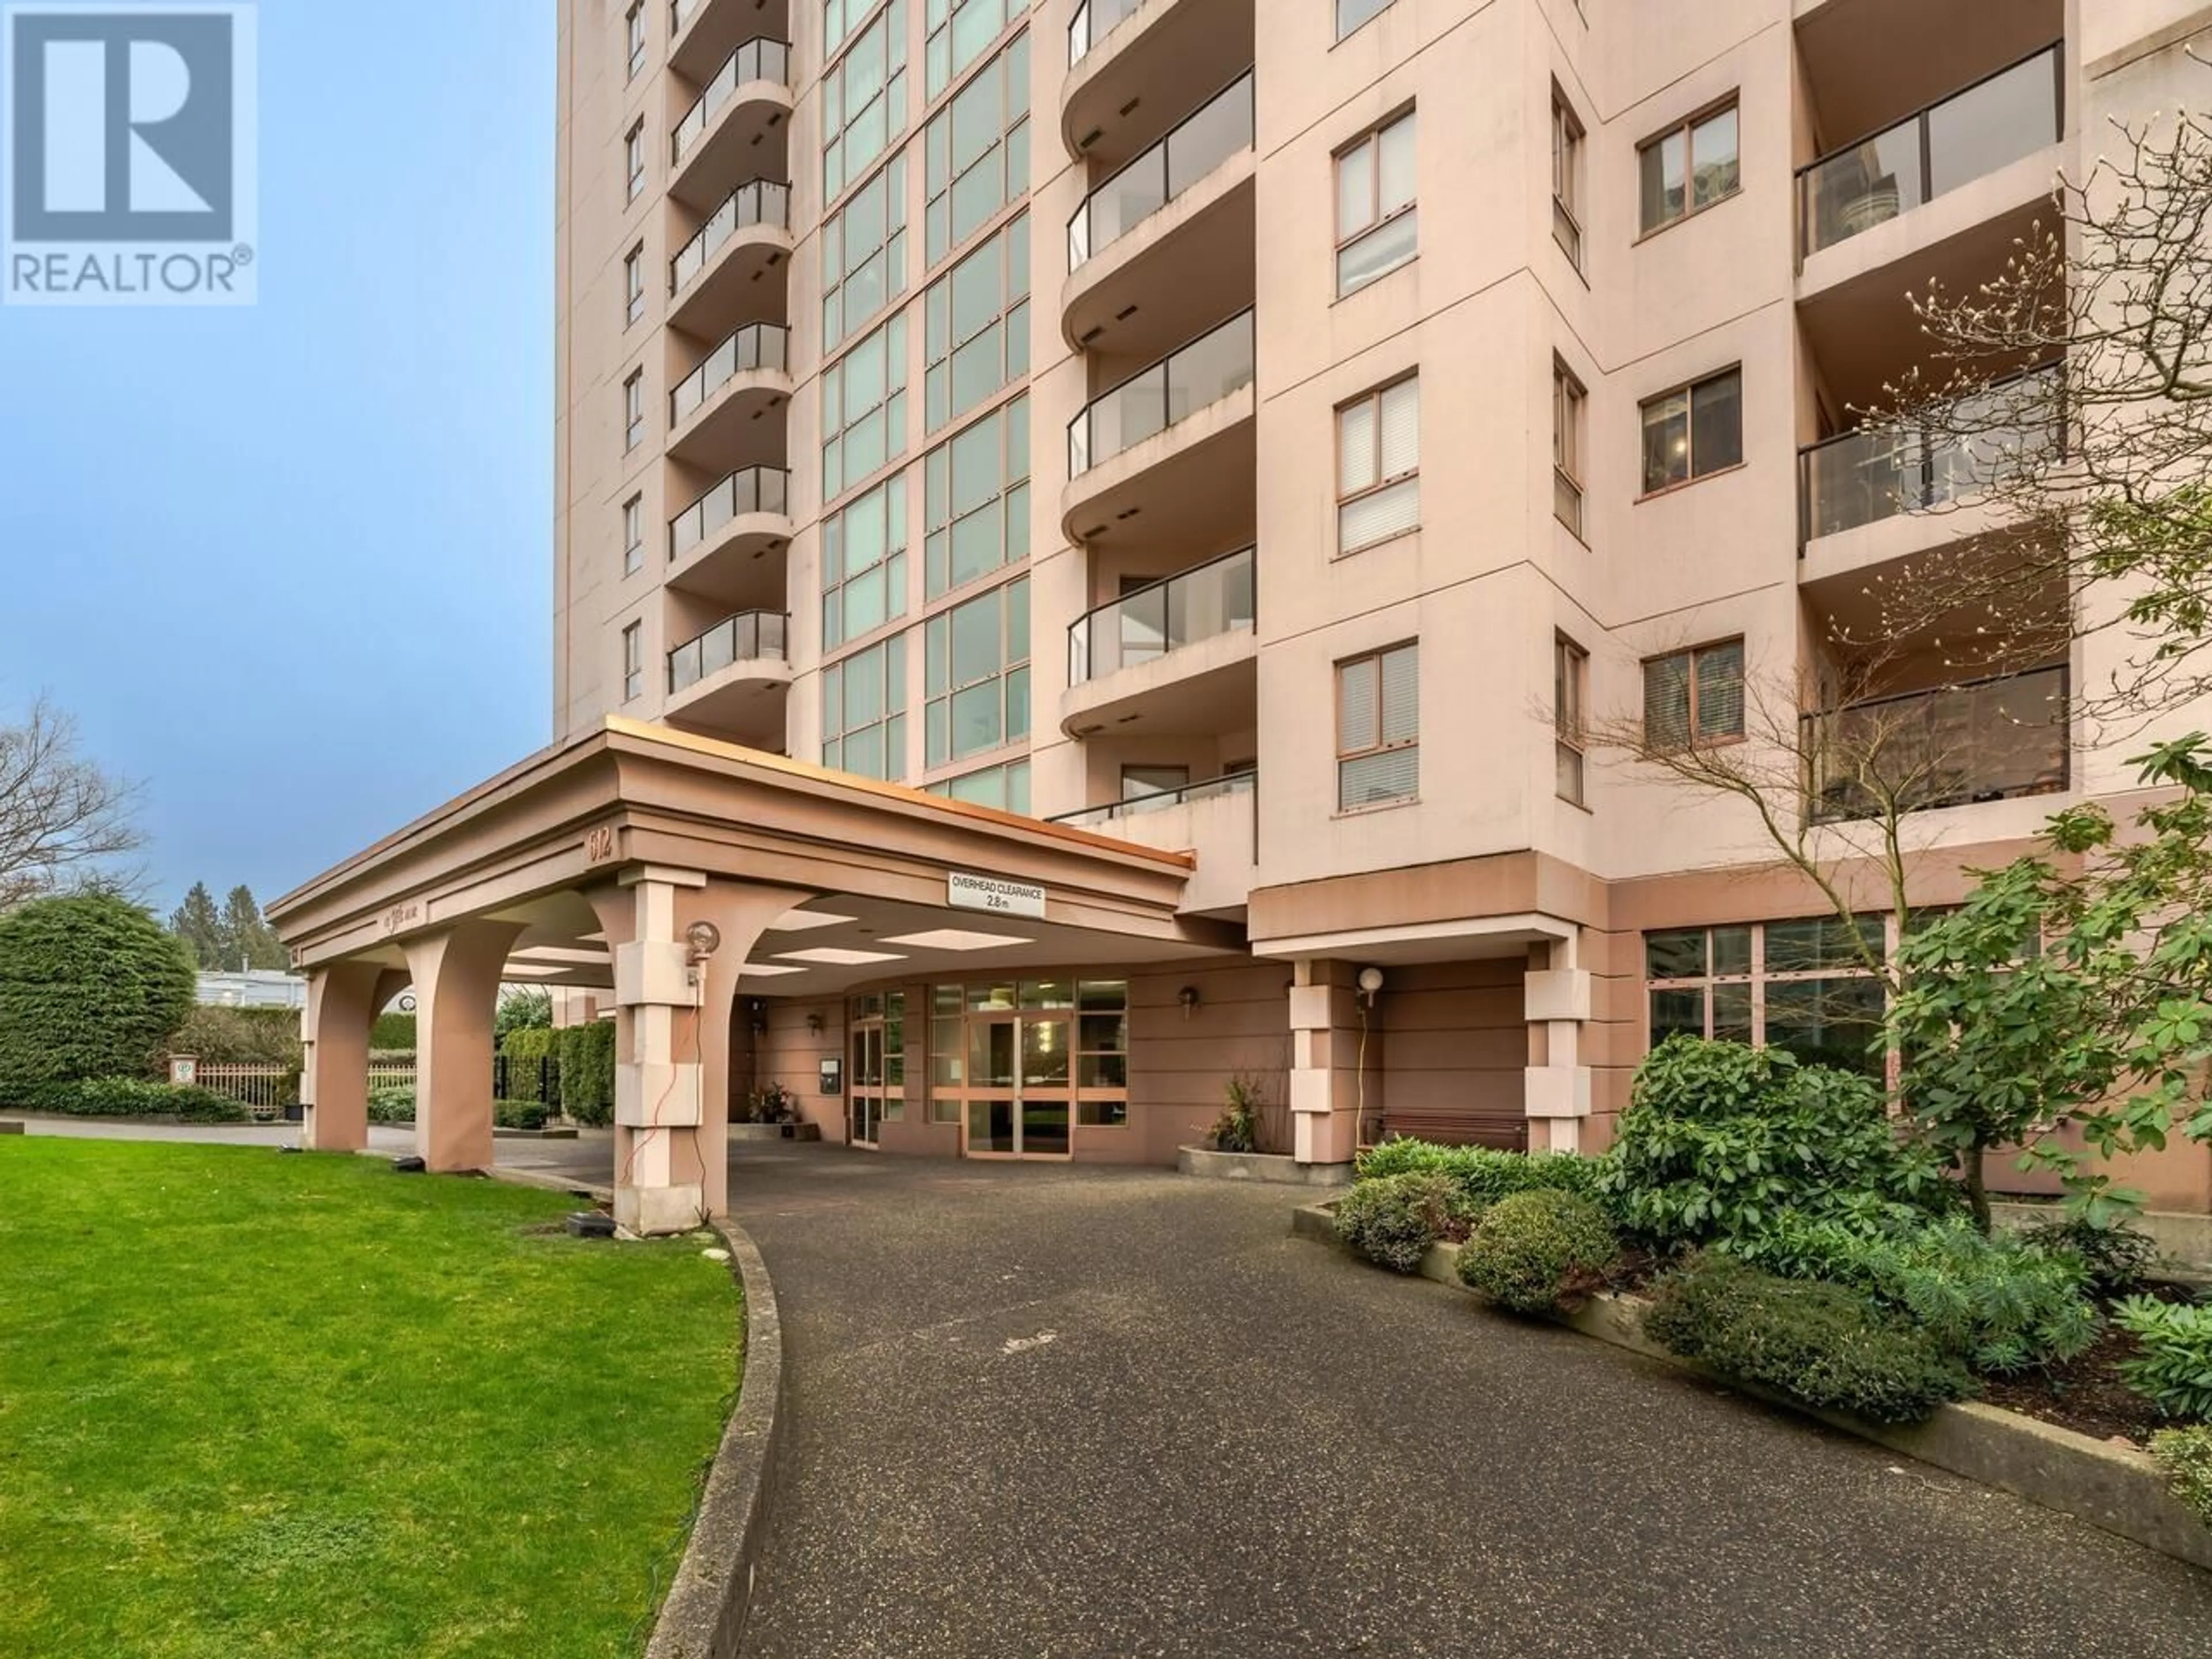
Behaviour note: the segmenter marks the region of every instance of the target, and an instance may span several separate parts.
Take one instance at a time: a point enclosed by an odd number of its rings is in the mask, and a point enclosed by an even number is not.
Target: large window
[[[1025,212],[1002,228],[927,289],[925,301],[927,362],[925,394],[927,428],[933,431],[975,408],[1029,368],[1029,218]]]
[[[933,768],[994,750],[1029,736],[1030,699],[1029,581],[1024,576],[931,617],[926,626],[926,763]]]
[[[905,613],[907,593],[907,475],[901,472],[866,492],[823,523],[822,536],[823,639],[824,650],[861,636]]]
[[[1588,653],[1563,635],[1554,635],[1554,670],[1555,787],[1558,796],[1577,805],[1585,805],[1585,712],[1587,697]]]
[[[622,523],[624,549],[623,568],[625,575],[635,574],[642,568],[644,561],[644,534],[641,494],[629,497],[622,508]]]
[[[1584,535],[1583,514],[1583,461],[1586,395],[1583,386],[1566,367],[1555,359],[1553,373],[1554,498],[1555,514],[1578,538]]]
[[[1743,459],[1741,375],[1740,368],[1732,368],[1691,385],[1679,387],[1642,403],[1643,489],[1646,495],[1657,493],[1710,474],[1741,465]]]
[[[930,452],[925,460],[926,592],[932,599],[1028,556],[1030,545],[1030,463],[1029,398],[1025,393],[983,417]]]
[[[1650,1043],[1680,1034],[1777,1047],[1803,1060],[1881,1076],[1886,1062],[1877,1043],[1884,1011],[1884,988],[1872,965],[1886,959],[1886,925],[1883,918],[1860,916],[1849,927],[1838,916],[1653,933],[1644,935]]]
[[[823,50],[825,55],[835,52],[853,30],[861,23],[875,8],[878,0],[824,0],[824,28]]]
[[[1583,247],[1580,219],[1582,194],[1581,180],[1583,129],[1561,91],[1554,86],[1552,106],[1552,156],[1554,238],[1577,269],[1581,269]]]
[[[905,246],[906,161],[903,151],[852,194],[842,209],[825,222],[822,234],[822,266],[825,285],[823,349],[831,351],[907,289]]]
[[[1415,118],[1410,110],[1340,151],[1335,159],[1336,190],[1337,288],[1340,296],[1350,294],[1413,259],[1418,248],[1415,198]]]
[[[1738,112],[1733,100],[1724,106],[1699,116],[1646,143],[1639,150],[1642,230],[1647,234],[1735,194],[1740,186]]]
[[[1644,742],[1654,750],[1674,750],[1739,739],[1745,735],[1744,642],[1739,638],[1645,660],[1644,665]]]
[[[822,82],[824,201],[832,200],[866,170],[905,129],[907,118],[905,69],[905,0],[890,0],[888,7],[855,38],[849,50],[824,72]]]
[[[642,623],[631,623],[622,630],[621,641],[624,702],[633,701],[641,695],[644,688]]]
[[[950,799],[1027,815],[1030,812],[1030,763],[1026,759],[966,773],[932,787],[932,792]]]
[[[927,96],[933,100],[981,54],[1007,25],[1011,15],[1026,8],[1029,0],[927,0],[925,49]]]
[[[1413,528],[1419,523],[1419,424],[1418,379],[1407,376],[1351,402],[1337,410],[1339,550],[1345,554],[1356,551]]]
[[[1341,811],[1416,799],[1419,793],[1419,702],[1417,643],[1410,642],[1340,663],[1337,667],[1337,747]]]
[[[906,635],[900,634],[825,666],[823,671],[823,764],[878,780],[896,781],[905,775]]]
[[[907,356],[906,317],[900,312],[823,371],[821,384],[823,500],[830,500],[904,453]]]
[[[925,139],[927,184],[926,264],[933,267],[1028,187],[1030,36],[1025,31],[961,89],[927,127]]]

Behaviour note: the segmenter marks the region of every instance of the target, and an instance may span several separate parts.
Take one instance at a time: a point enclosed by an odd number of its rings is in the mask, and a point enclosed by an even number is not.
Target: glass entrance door
[[[970,1017],[967,1029],[967,1088],[965,1151],[969,1157],[1019,1156],[1020,1146],[1016,1059],[1019,1022],[1013,1018],[984,1018]]]
[[[884,1030],[879,1024],[869,1024],[855,1027],[852,1032],[852,1054],[848,1091],[849,1137],[854,1144],[872,1146],[878,1145],[883,1112],[884,1066]]]

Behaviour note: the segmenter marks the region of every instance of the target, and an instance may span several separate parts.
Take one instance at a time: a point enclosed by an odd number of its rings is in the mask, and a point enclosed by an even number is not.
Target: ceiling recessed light
[[[915,948],[966,951],[1025,945],[1036,942],[1027,938],[952,928],[944,928],[884,939],[882,943]]]
[[[902,960],[903,957],[897,953],[845,949],[835,947],[817,947],[802,951],[776,953],[778,960],[836,966],[857,966]]]
[[[793,908],[771,924],[770,932],[799,932],[854,923],[858,918]]]
[[[804,967],[771,963],[758,963],[748,962],[742,965],[740,970],[740,982],[755,978],[778,976],[806,972]]]

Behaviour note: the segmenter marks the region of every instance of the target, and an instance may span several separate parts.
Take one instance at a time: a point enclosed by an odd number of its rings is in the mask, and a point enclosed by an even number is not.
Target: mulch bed
[[[2140,1346],[2134,1336],[2108,1323],[2096,1344],[2074,1360],[2014,1377],[1985,1377],[1984,1397],[1986,1402],[2095,1437],[2146,1447],[2154,1431],[2174,1425],[2127,1385],[2118,1370],[2118,1364],[2136,1356]],[[2144,1292],[2167,1301],[2185,1302],[2192,1298],[2178,1287],[2153,1285]]]

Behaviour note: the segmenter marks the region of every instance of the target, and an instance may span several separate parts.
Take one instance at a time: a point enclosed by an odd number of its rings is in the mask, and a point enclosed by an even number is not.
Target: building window
[[[926,594],[933,599],[1027,556],[1030,550],[1030,400],[1025,393],[975,422],[925,457]]]
[[[878,0],[824,0],[824,17],[823,51],[825,54],[834,52],[852,31],[860,24],[875,8]]]
[[[1735,194],[1740,187],[1738,108],[1732,101],[1648,142],[1639,149],[1642,230],[1647,234]]]
[[[1887,959],[1886,919],[1861,915],[1847,926],[1839,916],[1822,918],[1650,933],[1644,936],[1650,1041],[1654,1046],[1671,1035],[1683,1034],[1782,1048],[1804,1061],[1881,1077],[1886,1059],[1875,1044],[1884,1014],[1885,988],[1872,965]]]
[[[624,548],[623,568],[625,575],[635,574],[642,568],[644,561],[644,534],[642,508],[642,495],[632,496],[623,507],[622,514]]]
[[[822,672],[823,716],[823,764],[827,767],[884,781],[896,781],[905,775],[906,635],[900,634],[825,666]]]
[[[1582,237],[1579,222],[1583,128],[1556,85],[1552,96],[1552,154],[1554,238],[1578,271],[1582,267]]]
[[[907,118],[905,74],[906,0],[890,0],[888,7],[855,38],[849,50],[823,74],[821,86],[823,107],[824,203],[835,198],[850,181],[858,179],[905,129]]]
[[[1128,997],[1127,981],[1080,981],[1077,997],[1077,1044],[1078,1122],[1088,1127],[1125,1127],[1127,1121]],[[1113,1092],[1093,1097],[1091,1091]]]
[[[624,269],[626,326],[636,325],[644,315],[646,302],[643,260],[645,246],[641,243],[625,258]]]
[[[1028,817],[1030,811],[1030,763],[1025,759],[968,773],[933,786],[931,792],[952,799],[996,808]]]
[[[905,613],[907,592],[907,476],[902,472],[860,495],[839,513],[823,521],[822,538],[823,646],[826,650],[871,632]]]
[[[1644,685],[1644,739],[1648,747],[1660,750],[1678,750],[1698,745],[1741,740],[1745,735],[1744,641],[1738,638],[1645,660],[1643,665]]]
[[[1648,495],[1741,464],[1743,458],[1741,368],[1734,368],[1645,400],[1640,406],[1643,441],[1643,489]]]
[[[1417,643],[1410,642],[1340,663],[1337,666],[1337,746],[1340,811],[1414,799],[1419,793],[1419,702]]]
[[[926,128],[926,264],[933,267],[1028,187],[1030,36],[1025,31],[957,93]],[[994,12],[1004,0],[989,0]]]
[[[925,299],[927,363],[925,390],[927,429],[933,431],[981,404],[1029,368],[1029,216],[1024,212],[928,288]]]
[[[1024,576],[930,618],[926,626],[926,764],[933,768],[986,752],[1027,738],[1030,727],[1030,614],[1028,579]]]
[[[1342,406],[1337,410],[1339,552],[1352,553],[1418,526],[1419,520],[1419,428],[1418,378],[1410,375]]]
[[[643,188],[646,170],[644,124],[641,118],[630,130],[625,139],[627,179],[627,201],[635,202]]]
[[[1562,634],[1554,640],[1554,707],[1556,793],[1577,806],[1585,805],[1585,716],[1588,666],[1588,653]]]
[[[644,67],[647,52],[647,27],[644,0],[635,0],[627,13],[626,21],[628,48],[629,75],[633,80]]]
[[[906,161],[903,151],[852,194],[843,207],[823,224],[822,264],[825,284],[823,337],[825,351],[833,349],[907,289],[905,248]]]
[[[1027,9],[1026,0],[927,0],[926,16],[926,77],[927,99],[933,100],[997,38],[1009,21],[1009,12]]]
[[[633,451],[643,441],[646,428],[643,388],[643,372],[641,368],[630,374],[623,383],[623,404],[626,434],[625,452]]]
[[[1335,158],[1336,187],[1337,289],[1340,298],[1364,287],[1413,259],[1417,251],[1415,190],[1415,118],[1411,110],[1339,152]]]
[[[904,453],[907,356],[906,316],[898,313],[823,372],[821,394],[823,434],[823,497],[827,501]]]
[[[1555,359],[1553,378],[1555,515],[1578,538],[1583,536],[1582,465],[1586,398],[1583,386],[1565,367]]]
[[[1340,41],[1389,7],[1393,0],[1335,0],[1336,36]]]
[[[624,628],[621,634],[623,679],[623,696],[626,702],[640,697],[644,688],[643,648],[641,623],[634,622]]]

